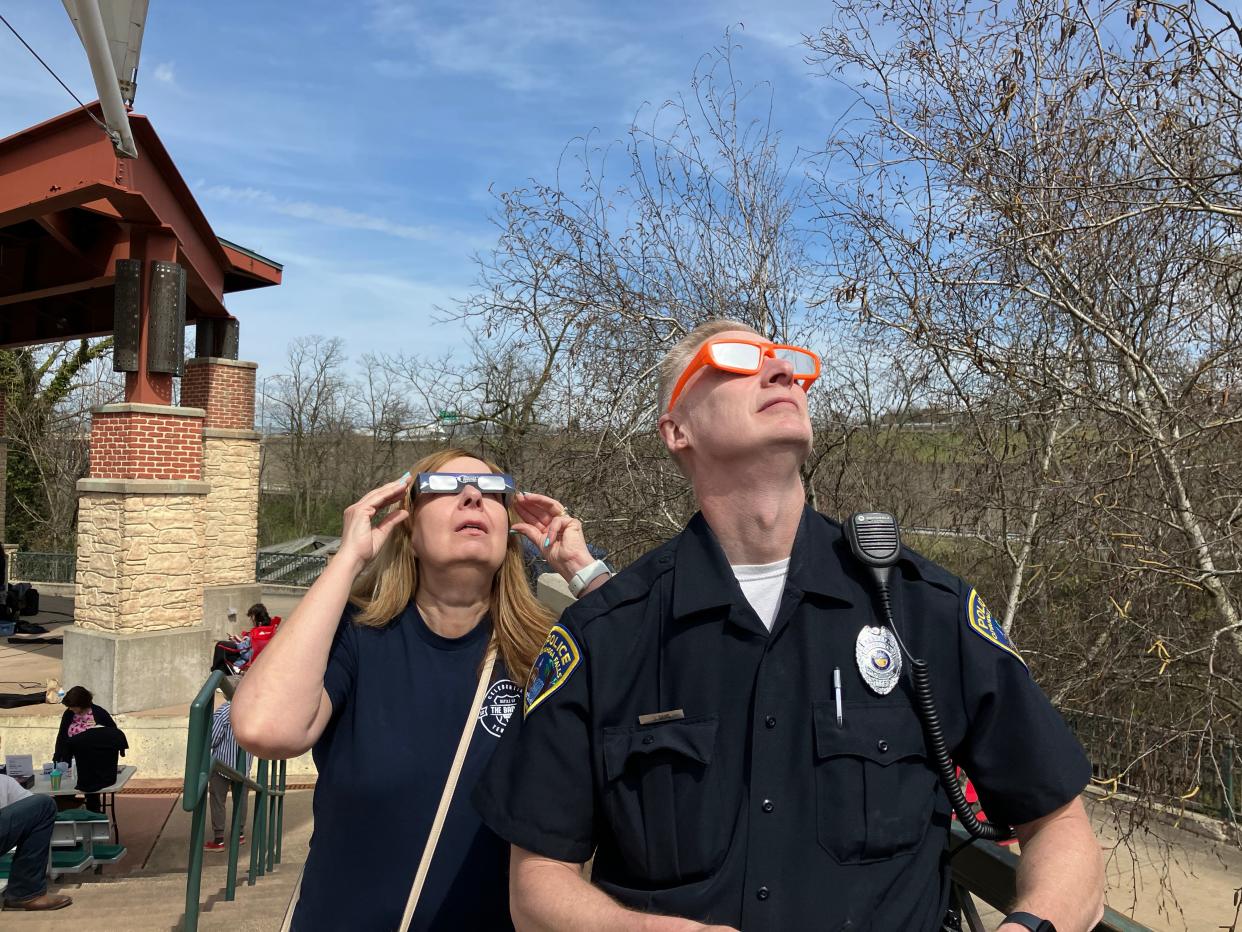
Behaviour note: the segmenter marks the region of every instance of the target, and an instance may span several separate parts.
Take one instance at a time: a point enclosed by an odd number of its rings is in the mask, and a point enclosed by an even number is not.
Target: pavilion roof
[[[63,114],[0,140],[0,348],[110,334],[113,329],[113,290],[116,260],[130,258],[130,243],[150,232],[171,233],[177,239],[177,260],[186,270],[186,323],[203,318],[228,318],[224,294],[281,283],[282,265],[216,235],[146,115],[130,113],[130,122],[138,153],[138,159],[118,158],[109,139],[90,115],[100,116],[97,103]]]

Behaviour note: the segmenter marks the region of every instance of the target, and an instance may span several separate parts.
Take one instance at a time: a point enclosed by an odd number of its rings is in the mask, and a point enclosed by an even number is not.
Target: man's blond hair
[[[659,407],[657,417],[666,413],[674,386],[687,365],[706,341],[712,337],[728,331],[745,331],[760,336],[754,328],[747,324],[727,319],[713,319],[698,325],[681,339],[666,353],[659,365],[658,384]]]

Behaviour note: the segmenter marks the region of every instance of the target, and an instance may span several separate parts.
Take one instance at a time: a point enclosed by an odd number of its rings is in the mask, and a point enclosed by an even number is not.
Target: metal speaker
[[[218,355],[218,357],[237,361],[239,352],[239,321],[235,318],[230,318],[222,322],[222,328],[223,332]]]
[[[113,329],[114,333],[113,370],[117,372],[138,372],[139,365],[140,313],[143,261],[135,259],[117,259],[116,264]]]
[[[156,260],[152,262],[149,304],[147,365],[149,372],[180,376],[183,372],[184,352],[184,335],[186,323],[186,277],[184,268],[176,263]]]

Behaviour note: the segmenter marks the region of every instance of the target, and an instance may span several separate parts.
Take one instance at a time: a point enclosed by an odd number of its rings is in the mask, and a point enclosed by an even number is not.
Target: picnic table
[[[110,814],[113,835],[118,845],[120,841],[115,806],[115,794],[120,792],[135,774],[137,768],[132,765],[118,766],[117,777],[113,784],[93,791],[100,794],[103,804],[105,816]],[[62,776],[60,789],[52,789],[50,775],[40,772],[34,773],[34,783],[29,789],[31,793],[56,797],[75,796],[81,792],[76,787],[76,774],[74,767]]]

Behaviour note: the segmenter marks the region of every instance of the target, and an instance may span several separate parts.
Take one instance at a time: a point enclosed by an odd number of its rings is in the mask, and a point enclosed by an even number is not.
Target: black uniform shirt
[[[855,640],[862,626],[881,624],[868,578],[853,559],[840,526],[807,507],[796,535],[783,599],[770,634],[748,604],[709,525],[697,514],[683,532],[565,611],[527,685],[527,714],[512,721],[473,797],[488,826],[509,842],[549,858],[580,863],[595,855],[592,881],[633,908],[751,929],[937,930],[947,901],[947,870],[942,863],[951,809],[932,769],[906,674],[886,697],[870,691],[855,662]],[[927,660],[948,747],[973,779],[991,820],[1019,824],[1045,815],[1076,797],[1090,776],[1082,750],[1018,657],[969,625],[973,591],[959,579],[911,551],[904,551],[891,579],[898,631],[913,655]],[[833,668],[842,671],[843,723],[836,725]],[[640,725],[638,716],[673,712],[662,721]]]

